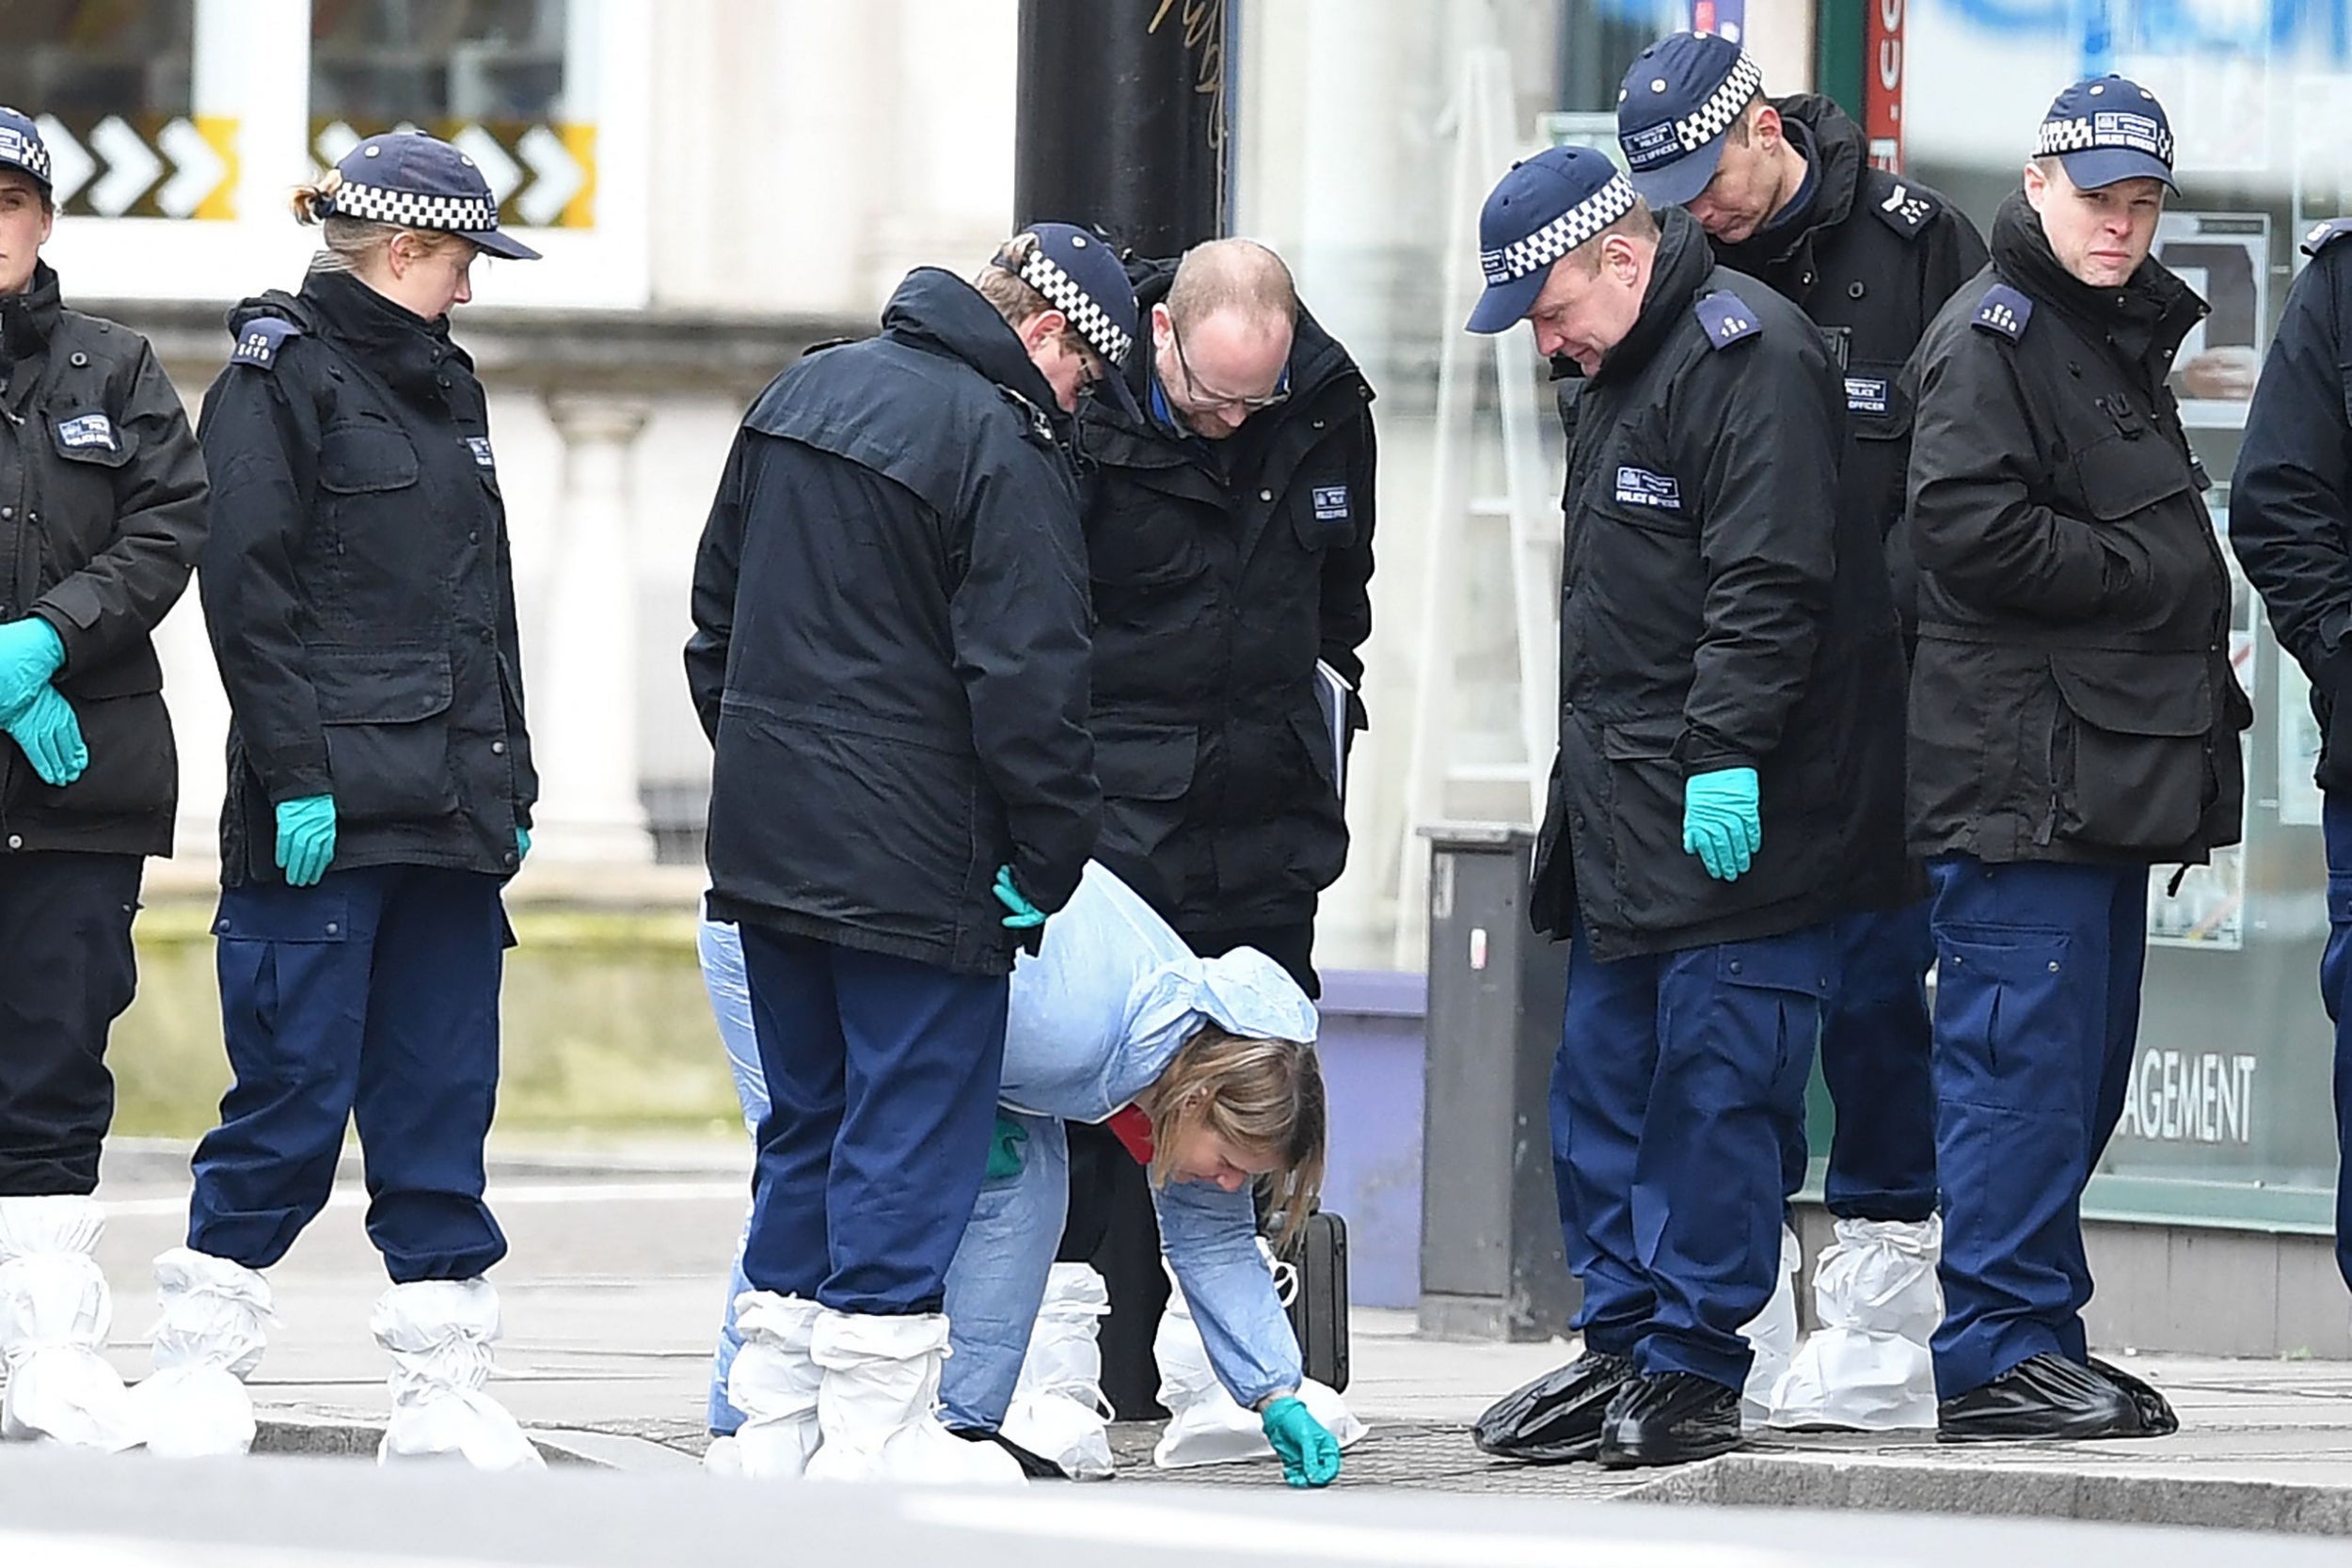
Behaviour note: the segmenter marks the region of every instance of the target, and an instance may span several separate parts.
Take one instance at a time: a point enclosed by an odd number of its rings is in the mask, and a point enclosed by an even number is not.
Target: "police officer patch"
[[[91,413],[60,421],[56,429],[59,445],[69,449],[98,449],[111,452],[120,450],[115,432],[107,416],[102,413]]]
[[[1995,284],[1988,289],[1978,310],[1972,319],[1972,326],[2008,338],[2013,341],[2020,341],[2033,311],[2033,302],[2019,291],[2006,284]]]
[[[240,332],[230,363],[251,365],[264,369],[272,368],[285,340],[302,335],[302,329],[292,322],[273,317],[260,317],[246,323]]]
[[[466,437],[466,442],[478,467],[490,470],[495,467],[491,444],[486,436],[478,436]]]
[[[1615,472],[1614,499],[1621,503],[1677,511],[1681,510],[1678,482],[1675,477],[1630,466],[1619,466]]]
[[[1883,415],[1888,412],[1890,401],[1888,381],[1884,378],[1847,376],[1844,381],[1849,412]]]
[[[1706,330],[1711,347],[1721,349],[1757,334],[1761,326],[1756,315],[1736,293],[1725,291],[1706,295],[1696,303],[1695,313]]]
[[[1312,487],[1311,499],[1314,518],[1319,521],[1344,520],[1349,518],[1351,510],[1348,488],[1344,485],[1320,485]]]

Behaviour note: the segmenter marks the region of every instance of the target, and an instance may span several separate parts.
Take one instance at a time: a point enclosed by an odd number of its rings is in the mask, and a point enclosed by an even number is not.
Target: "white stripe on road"
[[[281,1548],[245,1544],[210,1544],[65,1532],[29,1532],[0,1529],[0,1561],[11,1568],[516,1568],[512,1560],[497,1565],[486,1560],[448,1556],[347,1552],[330,1548]]]
[[[586,1203],[707,1201],[729,1200],[740,1204],[750,1199],[749,1178],[734,1181],[582,1182],[492,1186],[484,1200],[495,1209]],[[180,1196],[109,1201],[100,1198],[106,1216],[129,1218],[183,1216],[187,1212],[188,1198]],[[363,1189],[338,1188],[328,1201],[327,1209],[363,1209],[370,1199]]]

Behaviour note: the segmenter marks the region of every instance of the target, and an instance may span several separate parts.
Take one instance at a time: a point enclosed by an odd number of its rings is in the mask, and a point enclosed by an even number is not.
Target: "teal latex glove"
[[[1019,890],[1014,881],[1010,867],[1007,865],[999,868],[993,889],[993,895],[1010,912],[1003,918],[1002,925],[1009,928],[1028,929],[1041,926],[1047,918],[1046,914],[1035,907]]]
[[[1295,1395],[1275,1400],[1262,1414],[1262,1424],[1268,1440],[1282,1462],[1286,1482],[1295,1487],[1323,1487],[1334,1481],[1341,1472],[1342,1457],[1337,1440]]]
[[[38,776],[46,784],[59,787],[75,782],[86,768],[89,757],[72,705],[44,680],[4,727],[23,750]]]
[[[337,822],[334,802],[330,794],[284,800],[276,806],[277,831],[276,862],[290,887],[310,887],[319,882],[332,861],[335,850]]]
[[[996,1117],[985,1171],[985,1180],[992,1181],[1009,1180],[1019,1175],[1024,1167],[1028,1131],[1017,1122],[1000,1114]]]
[[[518,826],[516,830],[516,861],[518,866],[530,854],[532,841],[528,829]]]
[[[27,707],[64,662],[64,648],[56,631],[43,618],[27,617],[0,625],[0,723],[13,720]]]
[[[1698,856],[1710,877],[1728,883],[1748,871],[1761,845],[1757,774],[1754,768],[1741,767],[1696,774],[1687,779],[1683,841],[1685,851]]]

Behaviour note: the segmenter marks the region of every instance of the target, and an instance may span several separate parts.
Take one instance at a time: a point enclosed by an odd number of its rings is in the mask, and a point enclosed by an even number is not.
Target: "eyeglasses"
[[[1209,409],[1238,407],[1249,412],[1262,411],[1286,403],[1291,395],[1289,366],[1285,364],[1276,387],[1267,394],[1255,397],[1236,396],[1216,393],[1202,387],[1188,363],[1179,332],[1171,316],[1168,321],[1169,335],[1184,379],[1187,397],[1196,405]]]

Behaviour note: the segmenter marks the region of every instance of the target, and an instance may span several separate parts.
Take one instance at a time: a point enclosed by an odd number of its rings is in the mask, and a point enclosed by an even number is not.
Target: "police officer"
[[[526,730],[508,540],[482,383],[449,334],[448,310],[470,298],[469,267],[479,255],[532,260],[537,253],[501,232],[486,179],[454,146],[411,132],[368,137],[293,200],[301,223],[324,223],[324,245],[296,294],[269,292],[232,309],[233,355],[208,392],[199,433],[216,485],[199,586],[230,711],[217,949],[225,1038],[235,1079],[196,1155],[187,1244],[157,1261],[165,1305],[157,1358],[165,1370],[251,1370],[268,1293],[261,1277],[327,1202],[346,1124],[356,1114],[371,1194],[366,1226],[393,1282],[373,1311],[373,1333],[395,1362],[395,1410],[385,1455],[455,1449],[484,1467],[538,1463],[511,1418],[480,1390],[498,1327],[497,1296],[484,1275],[508,1245],[484,1200],[483,1151],[497,1087],[503,885],[526,853],[536,785]],[[223,1433],[220,1447],[239,1448],[250,1426]]]
[[[1343,738],[1363,725],[1360,647],[1370,633],[1376,455],[1369,384],[1343,346],[1300,307],[1287,265],[1254,241],[1227,238],[1196,245],[1179,261],[1136,261],[1129,269],[1152,340],[1126,371],[1137,415],[1097,398],[1081,414],[1090,471],[1084,500],[1094,614],[1091,722],[1105,805],[1101,857],[1148,900],[1197,954],[1212,958],[1247,945],[1275,958],[1311,996],[1320,993],[1311,956],[1318,896],[1343,870],[1349,842],[1343,810]],[[1152,1415],[1159,1376],[1152,1347],[1168,1291],[1141,1172],[1106,1129],[1074,1126],[1069,1259],[1092,1260],[1106,1277],[1113,1309],[1102,1327],[1104,1394],[1122,1414]]]
[[[2158,1395],[2088,1359],[2080,1310],[2092,1291],[2078,1219],[2082,1190],[2119,1117],[2137,1025],[2150,865],[2199,862],[2240,835],[2240,732],[2252,715],[2229,666],[2229,577],[2200,492],[2205,483],[2165,382],[2177,347],[2206,308],[2149,252],[2171,174],[2173,138],[2164,109],[2143,87],[2112,74],[2070,86],[2050,106],[2022,183],[1994,217],[1991,268],[1962,289],[1930,328],[1907,373],[1915,378],[1909,519],[1920,571],[1918,655],[1912,686],[1909,813],[1912,849],[1929,860],[1939,964],[1935,1052],[1947,1318],[1933,1338],[1942,1438],[2152,1436],[2175,1425]]]
[[[1772,1294],[1780,1252],[1783,1150],[1798,1129],[1812,1050],[1836,966],[1832,917],[1901,895],[1900,855],[1866,831],[1899,784],[1900,756],[1869,721],[1899,691],[1898,634],[1875,537],[1834,493],[1847,449],[1841,386],[1820,336],[1799,310],[1758,283],[1719,268],[1688,214],[1654,215],[1602,153],[1556,148],[1515,166],[1488,198],[1480,223],[1486,290],[1468,325],[1493,333],[1527,319],[1544,354],[1571,360],[1585,379],[1568,457],[1562,614],[1561,745],[1530,898],[1534,926],[1572,942],[1567,1001],[1553,1087],[1553,1133],[1568,1260],[1582,1285],[1583,1355],[1553,1387],[1552,1456],[1629,1466],[1693,1461],[1738,1446],[1750,1349],[1740,1332]]]
[[[204,535],[205,476],[180,399],[139,334],[62,306],[58,276],[39,255],[54,225],[51,156],[31,119],[0,107],[0,1362],[9,1374],[0,1434],[106,1444],[119,1439],[120,1383],[94,1353],[105,1321],[105,1282],[88,1255],[103,1223],[92,1194],[113,1108],[113,1083],[103,1062],[109,1028],[135,993],[134,923],[145,855],[170,853],[179,771],[151,631],[183,591]],[[26,1367],[38,1358],[81,1363],[46,1379]]]
[[[1906,626],[1915,616],[1913,574],[1900,523],[1910,421],[1899,370],[1944,301],[1986,261],[1985,245],[1969,219],[1934,190],[1869,165],[1864,133],[1826,97],[1765,98],[1759,67],[1735,41],[1708,34],[1677,33],[1645,49],[1628,71],[1619,98],[1619,135],[1635,189],[1654,207],[1683,205],[1708,233],[1721,264],[1760,278],[1804,309],[1828,336],[1839,364],[1855,451],[1843,487],[1878,525]],[[1892,911],[1850,913],[1837,923],[1842,975],[1820,1041],[1822,1072],[1837,1112],[1824,1194],[1844,1250],[1883,1246],[1933,1255],[1937,1196],[1926,974],[1934,958],[1925,901]],[[1816,1364],[1798,1403],[1775,1415],[1809,1422],[1841,1414],[1839,1380],[1864,1369]],[[1918,1333],[1908,1315],[1873,1321],[1869,1301],[1840,1301],[1840,1320],[1894,1336]],[[1923,1387],[1930,1352],[1922,1337],[1910,1349]],[[1899,1379],[1888,1360],[1874,1357],[1869,1370]],[[1848,1398],[1883,1402],[1867,1390],[1847,1389]],[[1838,1290],[1835,1270],[1820,1288]]]
[[[2336,1028],[2335,1076],[2340,1150],[2352,1159],[2352,898],[2340,892],[2352,873],[2352,219],[2339,218],[2314,227],[2302,246],[2312,260],[2289,291],[2281,321],[2256,387],[2230,498],[2229,537],[2249,580],[2262,595],[2280,643],[2308,675],[2322,743],[2317,773],[2329,888],[2329,936],[2319,972],[2323,1003]],[[2340,1270],[2352,1284],[2352,1169],[2337,1180],[2337,1252]]]
[[[1009,241],[974,284],[931,267],[911,272],[885,308],[881,337],[818,351],[784,372],[755,403],[737,436],[701,543],[686,664],[694,703],[716,749],[709,827],[710,916],[738,924],[770,1113],[762,1126],[738,1323],[746,1340],[729,1375],[743,1469],[755,1476],[1018,1479],[1004,1449],[949,1439],[930,1410],[946,1344],[945,1279],[983,1179],[995,1121],[1012,954],[1075,889],[1101,819],[1087,719],[1088,605],[1069,419],[1083,388],[1106,376],[1109,395],[1136,327],[1134,295],[1112,250],[1079,228],[1043,223]]]

